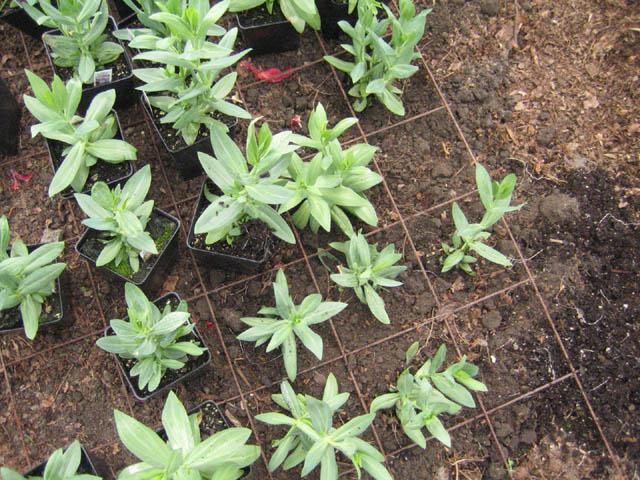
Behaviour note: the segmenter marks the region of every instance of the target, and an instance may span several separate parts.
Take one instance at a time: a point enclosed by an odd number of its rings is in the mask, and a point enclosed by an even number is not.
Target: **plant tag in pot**
[[[112,81],[112,75],[113,77],[112,69],[105,69],[107,70],[96,71],[94,75],[94,86],[97,86],[109,83]]]

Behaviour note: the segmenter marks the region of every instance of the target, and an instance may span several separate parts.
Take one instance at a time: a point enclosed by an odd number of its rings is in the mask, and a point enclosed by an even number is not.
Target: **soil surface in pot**
[[[178,228],[175,222],[154,210],[150,218],[146,229],[154,240],[159,254],[150,256],[140,262],[140,269],[134,273],[128,261],[123,262],[116,267],[114,260],[105,266],[105,267],[120,275],[128,278],[135,282],[140,282],[144,280],[156,265],[160,258],[166,246],[173,236],[174,231]],[[81,252],[95,261],[98,257],[103,248],[102,240],[110,238],[103,232],[91,230],[87,239],[80,248]]]
[[[116,355],[118,361],[126,373],[127,378],[137,395],[142,398],[148,396],[154,392],[160,390],[196,369],[206,363],[208,356],[205,350],[202,355],[196,357],[192,356],[188,356],[184,366],[180,369],[167,369],[164,374],[156,390],[150,391],[146,388],[140,389],[138,385],[138,377],[133,377],[129,375],[130,370],[136,365],[136,359],[124,359]],[[202,338],[193,331],[188,335],[181,337],[180,341],[190,341],[195,340],[201,347],[206,348]],[[156,304],[161,311],[164,309],[168,302],[174,310],[179,303],[176,297],[171,297],[161,304]]]
[[[266,26],[277,23],[286,22],[288,21],[283,14],[279,7],[276,6],[270,14],[266,8],[267,7],[261,6],[262,7],[239,13],[238,16],[241,24],[243,28]]]
[[[224,240],[211,244],[206,244],[206,234],[193,234],[190,247],[240,258],[244,258],[258,261],[264,259],[268,254],[269,246],[271,242],[272,234],[269,228],[265,223],[258,220],[250,220],[241,225],[242,233],[230,244]],[[209,203],[206,197],[202,196],[197,208],[195,218],[199,218],[203,211],[208,207]],[[210,191],[215,190],[215,186],[209,181],[207,181],[207,187]]]
[[[59,297],[58,292],[55,292],[43,302],[41,315],[39,324],[40,326],[59,320],[62,316],[62,306],[58,300]],[[0,331],[17,328],[21,328],[23,325],[19,307],[0,311]]]
[[[201,437],[203,440],[218,432],[227,428],[227,424],[221,412],[217,406],[211,402],[207,402],[199,408],[189,412],[189,414],[198,413],[202,415],[199,427]],[[168,437],[165,430],[161,429],[158,433],[161,438],[166,441]]]

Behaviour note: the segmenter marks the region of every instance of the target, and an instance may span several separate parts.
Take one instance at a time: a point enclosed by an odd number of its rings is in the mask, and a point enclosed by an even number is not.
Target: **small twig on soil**
[[[598,222],[597,226],[599,226],[607,217],[611,217],[614,220],[624,225],[625,226],[636,226],[640,225],[640,222],[623,222],[625,221],[619,219],[610,213],[608,213],[603,216],[603,218]]]

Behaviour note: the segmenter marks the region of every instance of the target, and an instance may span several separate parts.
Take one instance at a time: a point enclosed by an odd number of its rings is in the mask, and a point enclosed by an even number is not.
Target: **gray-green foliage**
[[[266,351],[269,352],[277,348],[281,348],[283,355],[286,373],[291,381],[295,380],[297,373],[297,343],[296,338],[321,361],[323,354],[323,342],[322,337],[313,331],[310,327],[328,320],[347,307],[347,303],[323,301],[320,294],[309,294],[299,305],[295,305],[290,295],[287,280],[283,271],[279,270],[273,285],[276,307],[263,307],[257,312],[262,317],[245,317],[240,320],[251,327],[238,336],[239,340],[255,342],[257,347],[268,342]]]
[[[100,477],[87,474],[77,474],[82,458],[82,452],[80,443],[76,440],[65,450],[61,448],[55,451],[49,458],[47,462],[42,476],[32,476],[26,477],[11,469],[4,467],[0,468],[0,477],[4,480],[101,480]]]
[[[229,0],[218,2],[211,7],[208,0],[188,0],[185,5],[178,8],[166,9],[163,4],[157,4],[163,11],[150,15],[149,20],[160,23],[170,34],[152,31],[135,36],[129,43],[129,47],[145,51],[135,56],[133,60],[143,60],[160,65],[156,67],[134,69],[134,73],[144,84],[137,88],[146,93],[150,104],[164,113],[159,122],[173,125],[188,146],[194,143],[202,127],[228,131],[228,127],[217,116],[223,115],[250,120],[251,116],[246,110],[226,99],[234,88],[237,72],[221,74],[250,51],[232,52],[238,32],[236,28],[227,31],[216,24],[228,8]],[[212,36],[223,36],[217,44],[208,39]]]
[[[27,76],[35,96],[24,95],[24,101],[27,108],[40,123],[31,127],[32,137],[40,134],[49,139],[58,141],[67,145],[62,152],[63,159],[49,186],[48,192],[51,197],[71,186],[76,191],[82,190],[88,178],[90,169],[99,161],[115,164],[136,159],[136,148],[126,142],[115,138],[118,128],[117,122],[111,111],[116,97],[115,90],[104,91],[95,96],[83,117],[76,114],[82,93],[81,83],[75,79],[69,80],[66,85],[55,74],[51,88],[39,77],[26,69]]]
[[[20,6],[39,24],[59,30],[60,35],[47,33],[42,39],[51,47],[51,56],[56,66],[72,68],[75,74],[85,84],[93,83],[96,68],[112,63],[123,53],[123,48],[117,43],[109,41],[105,32],[109,21],[107,0],[59,0],[55,2],[56,7],[48,0],[38,0],[39,8],[26,2]]]
[[[66,263],[53,263],[61,254],[64,248],[64,242],[58,242],[42,245],[30,253],[25,243],[19,239],[15,240],[9,253],[10,230],[6,216],[1,216],[0,221],[0,311],[19,307],[26,336],[31,340],[35,338],[38,331],[44,300],[55,292],[56,281],[66,267]]]
[[[240,225],[248,220],[257,219],[268,225],[276,236],[289,243],[295,243],[295,237],[289,225],[272,206],[281,204],[292,196],[293,192],[283,186],[285,181],[282,177],[291,159],[291,155],[297,147],[289,142],[291,132],[286,131],[273,135],[265,122],[257,133],[254,121],[249,124],[246,145],[246,157],[233,141],[221,130],[211,130],[211,141],[215,157],[199,152],[199,158],[204,170],[222,193],[218,195],[207,191],[207,197],[211,204],[204,210],[195,223],[194,230],[196,234],[206,233],[206,243],[211,244],[225,238],[230,242],[240,233]]]
[[[380,410],[395,407],[395,411],[405,433],[411,440],[422,448],[426,448],[426,439],[422,431],[425,427],[432,436],[449,448],[451,445],[451,438],[438,416],[444,413],[452,415],[458,413],[462,407],[475,408],[475,402],[469,390],[487,392],[486,386],[473,378],[478,374],[479,370],[477,366],[467,362],[465,356],[444,370],[439,372],[446,358],[447,349],[443,343],[439,348],[433,358],[428,359],[413,375],[409,366],[400,374],[391,392],[377,397],[370,406],[370,411],[374,413]],[[417,341],[408,348],[405,362],[409,365],[419,350]]]
[[[403,284],[394,279],[406,269],[405,265],[395,265],[403,256],[396,252],[393,244],[386,245],[382,250],[378,252],[378,244],[369,245],[363,233],[359,232],[345,242],[334,242],[329,245],[345,256],[346,266],[338,265],[338,272],[330,275],[331,280],[341,287],[353,289],[360,302],[367,305],[373,315],[382,323],[389,324],[390,320],[386,311],[384,301],[377,291],[382,288],[397,287]]]
[[[126,261],[130,265],[133,272],[139,271],[140,259],[152,255],[158,254],[155,242],[151,235],[145,230],[154,206],[154,200],[144,201],[151,184],[151,167],[147,165],[138,171],[122,187],[119,183],[114,189],[110,189],[105,182],[98,182],[93,185],[90,196],[85,194],[74,194],[79,206],[89,218],[85,219],[82,223],[89,228],[102,232],[101,242],[105,245],[96,261],[96,266],[103,266],[113,262],[115,267]]]
[[[166,442],[155,432],[137,420],[117,410],[114,411],[116,427],[120,439],[127,449],[142,461],[124,469],[118,476],[118,480],[237,480],[243,476],[243,468],[253,464],[260,455],[260,447],[246,444],[251,434],[251,430],[244,428],[229,428],[215,433],[206,439],[202,439],[199,426],[202,419],[201,412],[188,415],[183,405],[174,393],[170,392],[165,403],[162,414],[162,424],[168,439]]]
[[[174,311],[169,303],[161,310],[136,286],[130,283],[125,283],[125,296],[128,316],[126,320],[114,319],[109,322],[114,334],[98,339],[96,343],[97,346],[124,359],[135,359],[135,364],[129,373],[132,377],[139,376],[138,385],[140,389],[146,388],[150,391],[156,390],[167,369],[182,369],[190,356],[201,356],[205,350],[194,340],[179,340],[194,331],[195,325],[189,322],[189,315],[186,302],[181,301]]]
[[[489,229],[508,212],[519,210],[524,205],[510,206],[511,199],[516,183],[516,178],[515,174],[509,174],[503,178],[501,182],[492,181],[487,171],[481,164],[477,163],[475,173],[478,192],[485,211],[480,223],[470,224],[458,204],[454,202],[452,209],[452,218],[456,228],[451,239],[451,245],[442,242],[442,248],[446,256],[443,261],[442,272],[446,272],[455,267],[459,268],[471,275],[475,274],[470,266],[478,260],[469,252],[473,252],[494,263],[507,267],[513,266],[511,261],[502,253],[484,243],[490,236]]]
[[[316,5],[315,0],[277,0],[277,2],[282,12],[285,17],[299,33],[303,32],[306,24],[309,24],[314,30],[320,30],[320,15]],[[253,9],[258,7],[264,5],[269,13],[273,13],[273,8],[276,0],[231,0],[229,10],[232,12],[240,12]]]
[[[280,206],[280,212],[296,209],[292,219],[298,228],[303,229],[309,226],[315,234],[320,227],[329,232],[333,221],[346,235],[352,235],[354,231],[348,213],[373,226],[377,225],[378,219],[374,207],[366,197],[365,192],[382,181],[381,176],[369,168],[377,148],[367,144],[356,144],[343,151],[338,137],[358,121],[353,118],[347,118],[338,122],[333,128],[329,128],[327,116],[323,106],[319,103],[310,115],[308,123],[309,137],[295,135],[292,140],[299,145],[317,151],[311,161],[304,161],[295,153],[289,165],[288,172],[291,179],[287,184],[287,188],[293,191],[294,195]]]
[[[327,378],[322,399],[317,399],[309,395],[296,394],[287,381],[281,383],[281,394],[272,395],[273,401],[292,416],[274,412],[256,415],[256,419],[269,425],[290,427],[285,436],[273,442],[273,446],[277,447],[269,462],[269,470],[273,471],[282,466],[286,471],[304,462],[301,476],[305,476],[320,465],[320,478],[324,480],[337,480],[339,474],[336,453],[340,452],[353,463],[359,479],[363,469],[376,480],[392,480],[391,476],[383,464],[385,458],[374,446],[358,437],[374,422],[375,414],[371,413],[353,418],[336,429],[333,425],[333,415],[348,401],[349,393],[338,393],[338,385],[332,372]]]
[[[396,85],[397,81],[411,77],[419,69],[411,63],[421,57],[415,47],[423,37],[427,15],[431,10],[424,10],[417,14],[412,0],[399,0],[400,16],[396,17],[388,6],[382,4],[385,14],[378,18],[379,4],[375,1],[358,1],[358,20],[354,27],[345,21],[339,22],[339,26],[351,39],[351,44],[340,45],[348,54],[354,57],[351,62],[332,56],[324,56],[325,60],[338,69],[348,74],[353,85],[348,92],[354,99],[353,106],[356,111],[363,111],[370,103],[370,96],[374,96],[392,113],[403,116],[406,112],[401,99],[402,90]],[[391,38],[387,41],[384,37],[391,28]]]
[[[113,33],[118,39],[130,42],[136,37],[154,37],[155,41],[162,37],[167,38],[171,36],[171,32],[166,24],[151,19],[152,15],[163,11],[176,14],[183,12],[187,5],[188,0],[122,0],[135,14],[143,27],[119,29]],[[131,48],[137,48],[135,45]]]

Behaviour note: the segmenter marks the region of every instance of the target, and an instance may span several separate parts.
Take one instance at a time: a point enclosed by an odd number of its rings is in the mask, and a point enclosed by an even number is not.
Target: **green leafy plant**
[[[255,342],[257,347],[268,342],[266,350],[268,352],[281,347],[286,373],[291,381],[295,380],[297,373],[297,345],[296,338],[321,361],[323,353],[323,342],[322,337],[313,331],[310,327],[328,320],[339,313],[347,307],[347,303],[335,302],[323,302],[320,294],[312,294],[305,297],[300,305],[295,305],[290,295],[287,280],[283,271],[279,270],[273,285],[276,307],[263,307],[257,312],[262,317],[245,317],[240,320],[251,327],[238,336],[238,340]]]
[[[329,154],[328,147],[332,142],[339,141],[339,137],[355,124],[358,123],[358,119],[354,117],[348,117],[339,121],[333,128],[330,128],[326,111],[322,104],[318,103],[312,112],[310,113],[307,125],[309,136],[297,134],[292,134],[292,141],[299,146],[309,148],[325,155]]]
[[[314,29],[320,30],[320,15],[314,0],[278,0],[277,2],[280,9],[285,17],[299,33],[303,33],[307,23]],[[273,7],[277,0],[231,0],[229,11],[234,12],[240,12],[253,9],[264,5],[269,14],[273,14]]]
[[[135,284],[125,283],[125,296],[128,316],[128,320],[112,319],[109,324],[115,334],[98,339],[96,345],[106,351],[117,355],[124,359],[135,359],[135,364],[129,373],[132,377],[139,376],[138,385],[140,389],[156,390],[167,369],[179,370],[185,366],[189,356],[201,356],[205,350],[194,340],[179,340],[191,333],[195,327],[189,320],[190,315],[187,310],[187,304],[183,300],[173,311],[170,302],[161,311]]]
[[[353,86],[348,92],[354,99],[353,106],[356,111],[361,112],[370,104],[370,96],[375,96],[388,110],[397,115],[403,116],[406,112],[401,99],[402,90],[396,85],[397,81],[411,77],[419,69],[411,63],[421,55],[416,51],[416,46],[423,37],[427,15],[431,10],[424,10],[417,14],[412,0],[399,0],[400,16],[396,17],[387,5],[381,4],[386,14],[383,18],[378,18],[378,3],[369,1],[358,2],[358,20],[354,27],[345,21],[339,22],[339,26],[351,39],[351,44],[343,44],[341,48],[354,57],[353,61],[346,61],[333,56],[324,56],[325,60],[338,69],[348,74]],[[392,33],[389,41],[385,40],[385,36],[390,28]]]
[[[47,33],[43,38],[44,42],[51,47],[51,56],[55,65],[59,67],[72,68],[76,76],[85,84],[93,83],[96,68],[113,63],[123,52],[123,47],[117,43],[108,41],[108,37],[105,33],[109,20],[107,0],[58,0],[55,7],[49,0],[38,0],[38,7],[26,2],[20,6],[40,25],[44,25],[59,30],[60,35]]]
[[[487,392],[486,386],[473,378],[478,374],[479,370],[477,366],[467,362],[465,356],[445,370],[438,372],[446,358],[447,350],[444,344],[440,346],[433,358],[428,359],[413,375],[410,370],[410,363],[419,351],[419,345],[416,341],[406,352],[406,362],[408,366],[399,376],[391,392],[375,398],[370,407],[372,413],[393,407],[405,433],[411,440],[422,448],[426,448],[426,439],[422,431],[425,427],[431,435],[446,446],[451,448],[451,438],[438,416],[444,413],[452,415],[458,413],[462,407],[475,408],[475,402],[469,390]]]
[[[32,476],[26,477],[15,471],[9,468],[4,467],[0,468],[0,477],[4,480],[97,480],[102,480],[97,476],[86,474],[77,474],[82,458],[81,444],[76,440],[65,450],[61,448],[55,451],[48,459],[42,476]]]
[[[159,122],[171,125],[180,133],[187,146],[195,142],[202,129],[219,129],[227,133],[228,129],[220,116],[250,119],[251,115],[247,111],[226,99],[235,86],[237,72],[231,72],[221,77],[221,73],[247,54],[249,50],[233,53],[237,32],[236,28],[227,32],[215,24],[228,8],[229,0],[216,3],[210,8],[208,0],[188,0],[186,7],[178,13],[163,11],[150,15],[149,19],[163,25],[171,34],[165,39],[161,33],[140,36],[133,39],[129,44],[133,48],[147,50],[135,56],[133,60],[142,60],[159,64],[159,67],[134,69],[134,73],[144,84],[137,88],[146,93],[150,104],[164,113]],[[223,35],[217,44],[207,40],[210,35]]]
[[[378,251],[378,244],[369,245],[364,235],[359,232],[346,242],[332,242],[330,246],[345,256],[347,266],[339,265],[338,272],[330,275],[331,280],[341,287],[353,289],[360,302],[367,305],[372,314],[382,323],[389,324],[390,320],[386,311],[384,301],[377,291],[381,288],[397,287],[403,284],[394,279],[406,269],[405,265],[395,265],[403,256],[396,252],[393,244],[386,245],[382,251]],[[322,252],[321,257],[329,253]]]
[[[442,272],[446,272],[456,267],[471,275],[475,275],[471,265],[477,261],[476,257],[469,255],[471,251],[492,262],[507,267],[511,267],[512,263],[505,255],[484,243],[490,236],[488,229],[501,219],[508,212],[519,210],[524,205],[511,206],[511,197],[516,184],[516,176],[512,174],[506,175],[500,183],[492,181],[486,169],[477,162],[475,173],[479,195],[485,211],[480,223],[470,224],[458,204],[454,202],[452,209],[452,218],[456,228],[451,239],[451,245],[442,242],[442,248],[446,256],[443,261]]]
[[[189,0],[121,0],[135,13],[137,20],[144,26],[141,28],[128,28],[120,29],[114,32],[114,36],[125,41],[130,42],[137,38],[136,42],[141,42],[150,49],[154,48],[158,39],[171,37],[171,32],[166,24],[151,19],[151,16],[157,13],[166,12],[173,14],[180,15],[187,6]],[[134,45],[129,45],[136,49],[141,48]],[[224,28],[215,26],[219,28],[224,32]]]
[[[96,261],[96,266],[103,266],[112,263],[116,268],[127,260],[134,273],[140,270],[140,258],[146,258],[150,255],[159,254],[154,240],[145,230],[154,206],[154,201],[145,199],[151,184],[151,168],[148,164],[132,176],[122,187],[118,184],[112,191],[105,182],[98,182],[93,185],[90,196],[85,194],[74,194],[79,206],[89,218],[85,219],[82,223],[89,228],[103,232],[101,242],[105,245]]]
[[[27,108],[40,123],[31,127],[32,137],[40,134],[46,138],[60,142],[67,145],[62,152],[63,161],[58,168],[49,186],[48,193],[51,198],[70,186],[76,191],[82,190],[86,183],[90,169],[99,161],[115,164],[136,159],[136,148],[124,141],[114,138],[118,130],[117,122],[111,111],[116,97],[115,90],[104,91],[95,96],[88,108],[84,117],[75,115],[82,95],[80,82],[73,78],[65,85],[59,77],[55,75],[50,89],[41,78],[27,70],[26,73],[35,97],[24,95],[24,101]]]
[[[283,186],[282,174],[286,169],[292,154],[297,147],[289,142],[291,132],[286,131],[273,135],[265,122],[257,133],[254,120],[249,125],[246,144],[246,158],[239,148],[223,131],[211,130],[211,141],[215,157],[202,153],[197,154],[205,172],[223,194],[219,196],[212,192],[207,192],[207,197],[211,204],[204,210],[195,223],[194,230],[196,234],[206,233],[205,243],[210,244],[225,238],[230,242],[240,233],[239,225],[251,219],[257,219],[268,225],[276,236],[289,243],[295,243],[295,237],[289,225],[271,205],[280,205],[294,194]]]
[[[170,392],[163,408],[162,417],[162,424],[168,440],[166,442],[155,432],[137,420],[118,410],[114,411],[116,427],[120,439],[127,449],[141,461],[124,469],[117,477],[122,480],[172,479],[197,480],[237,480],[243,476],[243,468],[253,464],[260,455],[260,447],[246,444],[251,434],[251,430],[246,428],[229,428],[215,433],[206,439],[202,439],[199,428],[202,418],[200,413],[188,415],[183,405],[174,393]]]
[[[359,479],[363,469],[376,480],[392,480],[391,476],[383,464],[384,456],[373,446],[359,437],[373,422],[375,414],[371,413],[353,418],[338,428],[333,428],[333,415],[348,401],[349,393],[339,393],[335,376],[331,373],[327,378],[322,399],[317,399],[309,395],[296,394],[287,381],[281,383],[281,394],[272,395],[273,402],[289,412],[291,416],[275,412],[259,414],[256,419],[269,425],[287,425],[289,429],[285,436],[273,442],[276,449],[269,462],[269,470],[274,471],[282,465],[286,471],[304,462],[301,474],[304,477],[320,465],[320,478],[324,480],[338,480],[338,467],[336,459],[336,449],[354,464]]]
[[[19,239],[15,240],[9,253],[10,230],[6,216],[1,216],[0,221],[0,311],[15,308],[19,306],[22,320],[27,338],[34,340],[39,327],[43,304],[47,298],[54,293],[57,280],[66,267],[66,263],[53,263],[61,254],[64,248],[64,242],[58,242],[45,244],[37,248],[30,253],[25,243]]]

